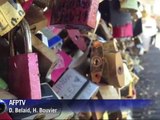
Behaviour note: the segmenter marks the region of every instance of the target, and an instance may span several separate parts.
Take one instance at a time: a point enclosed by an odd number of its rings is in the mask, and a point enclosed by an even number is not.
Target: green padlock
[[[0,79],[0,89],[7,89],[8,87],[8,86],[5,81],[1,78]]]

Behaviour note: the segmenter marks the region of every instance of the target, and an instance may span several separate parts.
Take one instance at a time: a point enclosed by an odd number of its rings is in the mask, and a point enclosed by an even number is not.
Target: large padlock
[[[123,87],[124,85],[124,74],[123,61],[121,55],[121,53],[120,52],[112,53],[104,52],[104,56],[105,62],[106,63],[104,68],[103,75],[104,80],[110,85],[113,85],[115,87]]]
[[[16,7],[6,0],[1,0],[0,3],[0,36],[2,36],[9,32],[12,29],[22,20],[25,15],[25,13],[23,9],[20,4],[18,4],[17,2]]]
[[[58,1],[60,0],[54,0],[52,16],[51,24],[52,24],[58,27],[65,28],[63,27],[70,28],[81,28],[79,29],[88,28],[95,28],[96,26],[96,20],[98,8],[99,2],[99,0],[64,0]]]
[[[9,75],[8,84],[10,92],[17,96],[18,98],[23,99],[41,99],[41,93],[40,82],[40,78],[38,64],[38,58],[36,53],[32,53],[32,45],[31,34],[29,26],[26,20],[25,19],[20,23],[20,27],[24,36],[25,48],[25,52],[24,54],[14,55],[15,51],[14,52],[13,35],[15,34],[13,30],[10,34],[11,36],[10,42],[11,50],[10,48],[11,53],[11,57],[9,59]]]

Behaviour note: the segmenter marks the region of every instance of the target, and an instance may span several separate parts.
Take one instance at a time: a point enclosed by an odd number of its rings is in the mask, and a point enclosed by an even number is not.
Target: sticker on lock
[[[16,5],[17,7],[15,8],[8,2],[7,1],[5,2],[4,3],[0,5],[0,36],[2,36],[9,32],[11,30],[17,25],[18,25],[20,21],[24,18],[25,14],[25,13],[20,4],[17,3]]]

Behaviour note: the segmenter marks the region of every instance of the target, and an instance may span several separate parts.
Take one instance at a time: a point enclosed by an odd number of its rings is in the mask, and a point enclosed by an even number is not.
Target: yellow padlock
[[[18,25],[20,21],[24,18],[25,14],[24,10],[23,9],[19,3],[16,4],[16,8],[15,8],[6,0],[1,0],[0,3],[0,36],[2,36],[9,32],[12,29],[17,25]]]

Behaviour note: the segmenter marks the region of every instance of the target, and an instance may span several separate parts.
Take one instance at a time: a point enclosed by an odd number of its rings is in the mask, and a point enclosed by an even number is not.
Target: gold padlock
[[[114,52],[112,53],[118,52],[117,41],[116,39],[111,39],[113,40],[107,41],[107,42],[103,44],[103,51],[106,52]]]
[[[99,41],[95,41],[93,44],[91,54],[91,77],[93,82],[98,83],[101,81],[103,70],[104,66],[103,51],[102,45]]]
[[[121,53],[120,52],[112,53],[104,52],[104,55],[105,63],[107,63],[107,67],[104,68],[103,77],[107,82],[108,83],[110,84],[108,85],[113,85],[115,87],[123,87],[124,85],[124,74],[123,61],[121,55]]]
[[[20,4],[17,3],[16,5],[18,6],[15,8],[6,0],[1,0],[0,3],[0,36],[2,36],[9,32],[11,30],[17,25],[18,25],[20,21],[24,18],[25,14],[25,13],[23,9]]]

